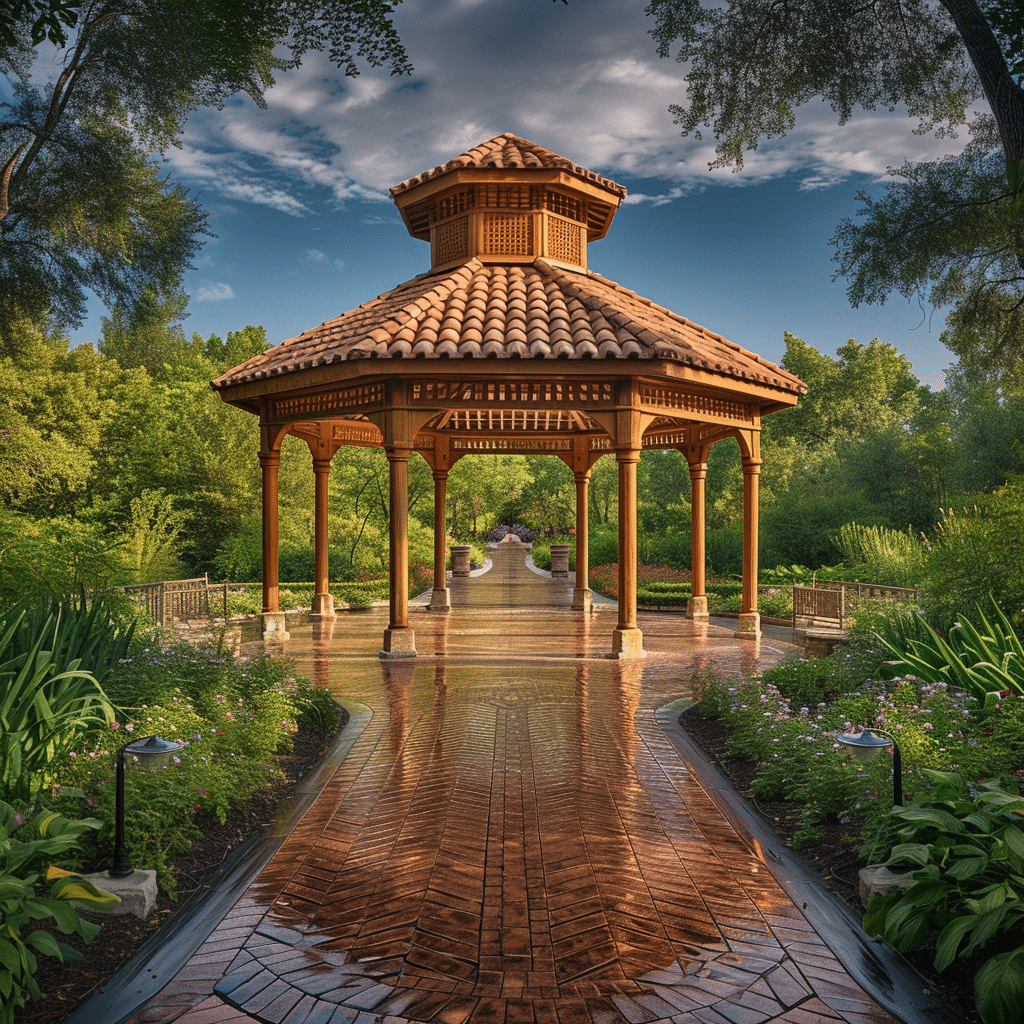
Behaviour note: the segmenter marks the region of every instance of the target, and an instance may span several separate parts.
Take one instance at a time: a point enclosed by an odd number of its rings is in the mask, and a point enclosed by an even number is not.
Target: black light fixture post
[[[893,751],[893,806],[903,806],[902,763],[900,748],[894,737],[883,729],[872,727],[855,734],[841,734],[836,737],[859,760],[873,760],[881,750],[891,746]]]
[[[174,753],[184,748],[185,744],[179,741],[168,741],[155,735],[131,741],[120,748],[116,756],[115,828],[114,849],[108,875],[112,878],[125,878],[134,872],[125,844],[124,774],[126,753],[150,767],[158,767],[169,763]]]

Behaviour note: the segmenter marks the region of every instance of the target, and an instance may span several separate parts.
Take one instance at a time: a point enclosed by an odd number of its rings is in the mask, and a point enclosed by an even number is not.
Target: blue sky
[[[512,131],[626,185],[630,193],[605,239],[590,246],[590,268],[776,362],[783,356],[786,329],[830,355],[848,339],[889,341],[908,356],[922,382],[941,388],[949,354],[939,341],[944,319],[896,295],[884,305],[851,309],[827,242],[841,219],[855,215],[857,190],[880,191],[889,165],[942,155],[958,143],[913,135],[914,122],[900,112],[864,112],[842,127],[824,104],[808,104],[791,135],[762,144],[740,171],[708,170],[714,140],[681,139],[667,107],[685,100],[684,68],[672,59],[658,59],[640,0],[405,0],[395,20],[416,69],[411,79],[371,71],[349,80],[315,54],[269,91],[267,111],[239,98],[220,110],[200,110],[189,120],[182,145],[166,154],[168,170],[202,201],[213,233],[184,282],[191,299],[185,330],[222,335],[251,323],[263,325],[272,344],[296,335],[430,268],[427,244],[408,237],[387,188],[504,131]],[[89,319],[73,336],[76,343],[98,340],[102,309],[94,302]]]

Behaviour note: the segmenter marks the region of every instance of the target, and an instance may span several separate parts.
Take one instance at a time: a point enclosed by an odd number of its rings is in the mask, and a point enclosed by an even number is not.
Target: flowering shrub
[[[892,760],[883,756],[869,763],[853,760],[835,736],[868,725],[886,729],[899,739],[909,797],[926,794],[932,785],[926,769],[958,767],[974,776],[1011,773],[1024,745],[1024,698],[1005,698],[992,721],[978,719],[978,702],[962,691],[953,691],[945,684],[922,684],[912,677],[886,681],[870,680],[848,693],[825,693],[831,659],[786,662],[749,681],[726,683],[706,674],[692,683],[699,713],[722,721],[731,730],[726,754],[759,764],[752,791],[757,800],[792,800],[804,804],[798,843],[813,841],[817,822],[845,816],[863,822],[863,840],[870,846],[892,802]]]
[[[156,869],[161,886],[173,892],[174,880],[168,867],[171,856],[186,849],[201,832],[196,819],[210,813],[223,822],[233,804],[243,801],[275,776],[274,756],[290,750],[292,737],[301,725],[329,731],[337,723],[338,709],[329,693],[291,675],[288,662],[263,656],[244,662],[215,647],[195,647],[184,641],[163,644],[156,634],[134,648],[107,680],[111,695],[121,708],[120,717],[105,728],[91,730],[87,740],[50,763],[47,782],[57,792],[71,788],[83,792],[85,804],[104,824],[96,841],[100,849],[109,848],[114,814],[114,767],[117,751],[130,740],[155,734],[186,743],[171,767],[149,770],[134,767],[125,772],[126,834],[130,836],[134,866]]]

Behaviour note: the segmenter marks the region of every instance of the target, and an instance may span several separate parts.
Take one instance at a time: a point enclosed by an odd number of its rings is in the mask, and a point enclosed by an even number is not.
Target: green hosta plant
[[[909,639],[899,648],[883,636],[878,637],[884,647],[894,656],[894,660],[886,662],[886,669],[892,675],[911,674],[926,683],[944,682],[967,692],[983,703],[991,704],[999,698],[991,696],[1005,690],[1024,695],[1024,647],[1005,614],[993,603],[994,617],[991,621],[980,607],[976,608],[981,629],[966,621],[961,621],[951,628],[947,640],[926,623],[922,624],[927,635],[926,639],[916,640]]]
[[[43,647],[47,639],[54,639],[50,619],[46,619],[33,644],[18,652],[14,638],[21,628],[21,616],[9,626],[0,620],[0,797],[28,806],[47,788],[46,768],[57,755],[71,746],[81,734],[96,725],[109,725],[114,719],[115,709],[93,676],[78,667],[78,660],[72,660],[61,671],[52,651]]]
[[[979,1016],[988,1024],[1018,1021],[1024,998],[1024,814],[1024,796],[995,782],[984,783],[972,791],[958,774],[925,769],[938,785],[926,803],[893,809],[899,832],[886,865],[913,869],[914,886],[873,896],[863,923],[868,934],[880,934],[902,952],[918,946],[937,930],[935,968],[944,971],[958,958],[985,951],[993,953],[975,976],[975,995]]]
[[[80,917],[71,901],[88,904],[94,910],[108,910],[120,900],[72,873],[53,868],[51,861],[77,848],[83,833],[100,825],[94,820],[72,821],[51,810],[40,812],[28,822],[7,803],[0,801],[0,1024],[12,1024],[16,1007],[25,1003],[26,996],[39,999],[40,991],[34,977],[38,965],[37,954],[56,957],[61,961],[80,958],[80,954],[46,930],[33,927],[36,922],[52,921],[61,935],[79,934],[88,942],[99,932],[99,926]],[[39,893],[47,881],[50,885],[46,896]]]

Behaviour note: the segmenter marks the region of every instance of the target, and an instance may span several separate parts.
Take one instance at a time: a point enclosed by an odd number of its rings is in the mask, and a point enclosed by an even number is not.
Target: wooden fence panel
[[[133,601],[143,607],[155,624],[162,626],[179,620],[208,619],[216,616],[216,606],[211,606],[210,595],[211,589],[221,596],[222,613],[226,619],[228,611],[227,584],[210,585],[206,576],[189,580],[166,581],[122,587],[124,593]]]

